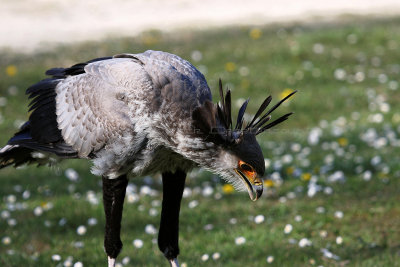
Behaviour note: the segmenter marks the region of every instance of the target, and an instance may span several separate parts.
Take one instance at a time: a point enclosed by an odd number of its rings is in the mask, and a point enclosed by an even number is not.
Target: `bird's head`
[[[264,157],[261,148],[256,139],[257,135],[287,119],[292,113],[286,114],[271,122],[271,113],[281,104],[295,93],[295,91],[284,98],[266,112],[264,112],[271,101],[271,96],[266,98],[250,122],[244,123],[244,115],[249,99],[245,101],[239,110],[237,118],[236,126],[232,128],[231,105],[231,93],[229,89],[224,96],[221,79],[219,83],[219,88],[221,100],[219,104],[214,104],[208,100],[194,110],[192,116],[196,134],[202,136],[207,142],[211,142],[218,147],[218,158],[207,161],[206,168],[219,174],[234,186],[237,190],[247,190],[251,199],[255,201],[262,195],[263,189],[263,179],[265,168]]]

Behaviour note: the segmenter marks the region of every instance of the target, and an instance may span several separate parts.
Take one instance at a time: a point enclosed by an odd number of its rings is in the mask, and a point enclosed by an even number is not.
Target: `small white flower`
[[[326,230],[321,230],[319,233],[320,237],[325,238],[327,237],[328,233]]]
[[[68,259],[64,261],[63,266],[66,267],[71,267],[73,263],[72,264],[72,259]]]
[[[2,238],[2,243],[5,245],[9,245],[11,242],[11,238],[8,236],[6,236]]]
[[[331,195],[333,193],[333,189],[332,188],[328,186],[329,187],[325,187],[324,189],[324,193],[327,195]]]
[[[191,196],[192,196],[192,190],[190,188],[186,187],[185,188],[183,192],[183,198],[187,198]]]
[[[29,199],[31,195],[31,194],[29,190],[25,190],[22,194],[23,199]]]
[[[189,202],[188,207],[192,209],[196,207],[197,205],[198,207],[199,202],[197,200],[193,200]]]
[[[130,260],[130,258],[126,256],[126,258],[125,256],[122,260],[122,264],[125,265],[129,264]]]
[[[142,248],[143,246],[143,241],[139,239],[135,239],[134,241],[133,239],[133,244],[135,248]]]
[[[158,200],[153,200],[151,203],[152,206],[155,207],[160,207],[161,205],[161,201],[157,199]]]
[[[72,265],[72,261],[75,259],[71,256],[67,256],[69,257],[64,261],[63,265],[65,266],[63,267],[71,267]]]
[[[211,186],[207,186],[202,190],[202,194],[204,197],[208,197],[212,195],[214,191],[214,190]]]
[[[296,215],[294,219],[295,219],[296,222],[298,222],[302,221],[302,216],[300,215]]]
[[[231,218],[229,221],[229,223],[233,225],[237,223],[237,219],[235,218]]]
[[[339,68],[335,70],[334,73],[334,77],[338,80],[345,80],[347,75],[346,71],[343,69]]]
[[[340,257],[334,254],[327,249],[326,248],[322,248],[321,251],[322,252],[324,257],[337,260],[340,260]]]
[[[202,53],[200,51],[196,50],[194,50],[193,52],[192,50],[191,57],[193,60],[194,61],[198,62],[199,61],[202,59]]]
[[[267,263],[272,263],[274,260],[274,256],[268,256],[266,259]]]
[[[99,203],[100,202],[98,197],[97,197],[95,192],[90,190],[86,193],[86,200],[90,203],[94,205],[98,205]]]
[[[83,263],[78,261],[79,262],[77,262],[72,266],[75,267],[83,267]]]
[[[219,252],[215,252],[214,254],[213,252],[212,259],[214,260],[218,260],[220,257],[220,253]]]
[[[78,235],[83,235],[87,232],[87,228],[83,225],[80,225],[77,229],[76,231]]]
[[[378,154],[377,156],[374,156],[371,160],[371,164],[374,166],[379,165],[377,164],[381,163],[381,158]]]
[[[8,195],[6,198],[6,201],[9,203],[15,203],[17,199],[16,196],[11,194],[12,195]]]
[[[313,52],[317,54],[322,54],[324,51],[324,45],[323,45],[320,43],[315,43],[313,46]]]
[[[81,241],[77,241],[73,243],[74,247],[79,249],[84,247],[84,242]]]
[[[33,212],[35,216],[39,216],[43,214],[43,209],[39,206],[37,207],[33,210]]]
[[[336,243],[339,245],[341,245],[343,242],[343,238],[340,236],[339,235],[336,239]]]
[[[316,208],[316,212],[320,214],[325,213],[325,208],[321,206],[320,206]]]
[[[372,176],[372,172],[368,170],[366,171],[362,174],[362,177],[364,181],[368,181],[371,180]]]
[[[77,181],[79,177],[79,175],[74,169],[70,168],[69,168],[65,170],[65,176],[71,181]]]
[[[239,69],[239,74],[242,76],[247,76],[250,72],[249,68],[245,66],[241,66]]]
[[[151,224],[149,224],[145,226],[145,233],[149,234],[150,235],[155,235],[157,233],[157,229]]]
[[[60,261],[61,260],[61,256],[57,254],[53,254],[55,255],[51,255],[53,256],[51,257],[53,261]]]
[[[150,208],[149,211],[149,215],[153,217],[158,215],[158,210],[154,208]]]
[[[242,244],[246,243],[246,238],[241,236],[236,238],[235,239],[235,244],[238,245],[244,245]]]
[[[0,217],[3,219],[8,219],[10,216],[11,215],[9,211],[7,210],[5,210],[1,212]]]
[[[306,238],[303,238],[299,241],[298,245],[303,248],[303,247],[310,246],[312,245],[312,241]]]
[[[60,225],[58,226],[63,226],[67,223],[67,219],[65,218],[61,218],[58,223]]]
[[[129,192],[128,194],[127,192],[127,202],[133,204],[131,203],[135,203],[138,202],[140,198],[138,194],[133,192]]]
[[[145,185],[141,187],[140,190],[140,194],[143,195],[150,195],[152,194],[152,190],[149,186]]]
[[[284,233],[287,234],[291,233],[293,229],[293,226],[290,224],[286,224],[286,226],[284,228]]]
[[[213,229],[214,228],[213,224],[208,224],[204,226],[204,230],[209,231]]]
[[[342,219],[344,215],[342,211],[336,211],[334,214],[335,217],[339,219]]]
[[[93,218],[89,218],[87,222],[88,225],[91,226],[97,225],[98,222],[97,219],[92,217]]]
[[[7,222],[9,226],[15,226],[17,224],[17,220],[13,218],[10,218],[10,220],[9,218]]]
[[[209,259],[209,255],[208,254],[204,254],[201,256],[201,260],[203,261],[207,261]]]
[[[315,145],[319,143],[320,138],[322,135],[322,130],[320,128],[316,127],[312,129],[311,130],[308,137],[308,143],[311,145]]]
[[[265,218],[264,215],[258,215],[254,218],[254,222],[257,224],[261,224],[260,223],[264,222]]]

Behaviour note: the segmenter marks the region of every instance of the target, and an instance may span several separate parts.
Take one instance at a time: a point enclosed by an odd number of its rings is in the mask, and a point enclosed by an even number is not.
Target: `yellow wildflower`
[[[227,62],[225,65],[225,70],[229,72],[232,72],[236,70],[236,64],[232,62]]]
[[[284,92],[281,92],[280,97],[280,99],[282,99],[289,95],[289,94],[293,92],[293,90],[289,88],[287,88],[282,91]]]
[[[268,179],[264,181],[264,186],[267,187],[274,187],[275,185],[274,181],[273,181],[269,179]]]
[[[286,170],[286,171],[288,175],[292,175],[294,173],[295,169],[295,167],[291,166],[292,167],[288,167]]]
[[[343,147],[348,145],[348,139],[344,137],[340,138],[338,140],[339,145]]]
[[[249,34],[252,39],[255,40],[259,39],[262,35],[262,31],[258,28],[254,28],[250,30]]]
[[[311,173],[306,172],[308,173],[303,173],[301,176],[301,180],[305,181],[309,181],[310,180],[312,175],[311,174]]]
[[[224,184],[222,188],[223,193],[228,194],[229,194],[233,193],[234,189],[234,187],[232,185],[228,184]]]
[[[250,83],[248,79],[245,79],[241,80],[241,87],[245,89],[248,89],[250,85]]]
[[[6,74],[11,77],[15,76],[17,73],[17,67],[14,65],[10,65],[6,67]]]

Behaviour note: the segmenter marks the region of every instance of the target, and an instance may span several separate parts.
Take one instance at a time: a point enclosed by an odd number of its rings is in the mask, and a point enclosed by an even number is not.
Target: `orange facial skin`
[[[259,185],[263,183],[261,181],[257,176],[257,174],[253,167],[241,160],[239,160],[238,164],[238,168],[246,177],[251,183],[255,185]]]

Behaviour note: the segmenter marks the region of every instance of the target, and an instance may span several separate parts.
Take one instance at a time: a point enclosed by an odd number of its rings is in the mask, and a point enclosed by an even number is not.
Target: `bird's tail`
[[[20,131],[16,133],[0,151],[0,169],[12,165],[15,167],[25,164],[37,164],[38,166],[47,164],[50,165],[56,161],[55,155],[58,158],[77,158],[77,153],[72,148],[63,142],[51,143],[41,143],[33,139],[30,133],[29,122],[27,122],[21,127]]]
[[[21,147],[17,145],[5,145],[0,151],[0,169],[10,165],[14,165],[16,167],[25,164],[29,164],[37,162],[37,160],[41,158],[40,154],[35,156],[34,150],[25,147]]]

